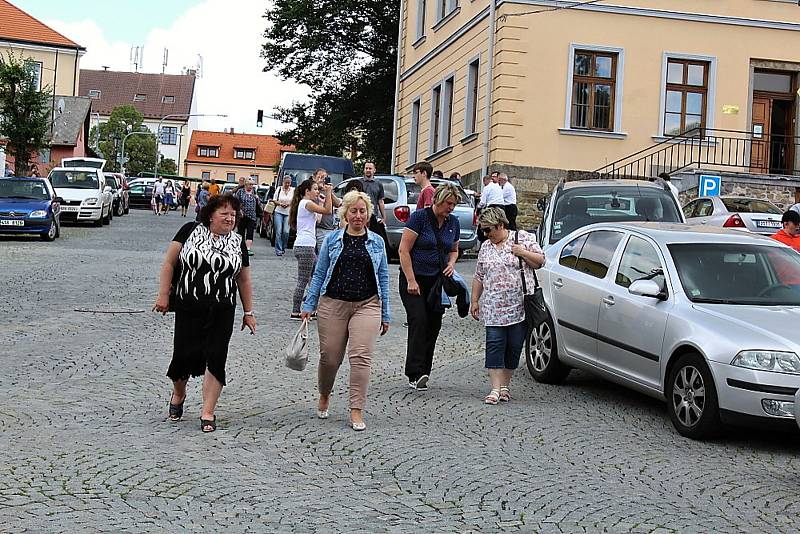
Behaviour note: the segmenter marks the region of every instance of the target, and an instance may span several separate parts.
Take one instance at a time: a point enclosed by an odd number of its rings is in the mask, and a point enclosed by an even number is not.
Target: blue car
[[[46,241],[52,241],[60,235],[60,198],[56,196],[55,192],[49,181],[43,178],[0,177],[0,234],[36,234]]]

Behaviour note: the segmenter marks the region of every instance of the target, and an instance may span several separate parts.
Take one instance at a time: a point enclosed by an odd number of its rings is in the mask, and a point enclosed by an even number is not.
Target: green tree
[[[126,135],[132,132],[143,132],[128,136],[125,145],[125,156],[128,160],[125,166],[126,173],[131,176],[137,176],[143,172],[152,172],[155,166],[156,136],[143,125],[143,116],[133,105],[125,105],[114,108],[108,121],[92,128],[90,135],[90,143],[96,147],[97,153],[107,160],[105,169],[114,172],[119,172],[120,168],[119,162],[122,146],[122,141]]]
[[[396,71],[399,0],[275,0],[273,7],[266,12],[267,26],[262,54],[270,66],[264,70],[275,70],[282,76],[310,86],[312,90],[310,101],[276,109],[276,118],[294,126],[276,134],[283,144],[293,144],[301,151],[340,155],[344,152],[359,154],[362,162],[366,159],[374,160],[380,169],[388,171],[391,154],[395,79]]]
[[[51,93],[49,87],[37,91],[35,74],[29,62],[15,57],[9,53],[6,59],[0,56],[0,136],[8,138],[7,151],[15,158],[15,175],[25,176],[33,153],[48,146],[48,137],[50,126],[50,111]]]
[[[170,158],[162,158],[159,164],[158,170],[160,175],[170,175],[174,176],[178,174],[177,164],[174,159]]]

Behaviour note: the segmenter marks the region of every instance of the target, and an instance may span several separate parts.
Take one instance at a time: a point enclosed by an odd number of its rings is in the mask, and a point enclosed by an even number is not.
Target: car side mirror
[[[64,199],[61,197],[57,196],[53,198],[53,202],[59,203],[64,203]]]
[[[666,295],[655,281],[651,280],[636,280],[628,288],[630,294],[658,299],[661,300],[666,300]]]

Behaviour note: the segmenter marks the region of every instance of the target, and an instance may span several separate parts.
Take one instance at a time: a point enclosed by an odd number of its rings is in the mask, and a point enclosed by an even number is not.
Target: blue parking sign
[[[721,193],[721,176],[713,175],[700,175],[698,187],[698,196],[719,196]]]

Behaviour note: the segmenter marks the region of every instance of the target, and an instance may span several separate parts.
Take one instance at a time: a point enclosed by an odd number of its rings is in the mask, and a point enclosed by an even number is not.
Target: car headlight
[[[97,204],[98,200],[97,198],[88,198],[84,200],[83,203],[89,205],[93,205]]]
[[[744,368],[773,372],[793,374],[800,374],[800,357],[796,354],[792,352],[766,351],[751,350],[739,352],[730,364]]]
[[[48,215],[47,211],[43,210],[35,210],[30,213],[29,217],[32,218],[46,218]]]

